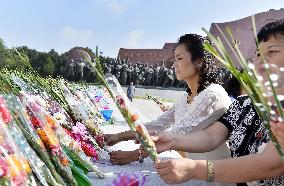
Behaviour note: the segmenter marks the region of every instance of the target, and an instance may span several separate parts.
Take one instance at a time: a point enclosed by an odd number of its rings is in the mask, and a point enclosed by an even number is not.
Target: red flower
[[[98,135],[95,137],[97,144],[98,142],[99,147],[101,147],[101,149],[104,145],[105,140],[105,136],[103,135]]]
[[[35,128],[42,128],[43,126],[41,122],[37,117],[33,116],[31,116],[30,119],[32,123]]]
[[[50,147],[52,155],[57,156],[61,156],[62,155],[62,151],[60,145],[50,145]]]
[[[143,130],[143,129],[139,124],[138,126],[137,124],[136,129],[138,132],[142,132]]]
[[[84,151],[86,155],[90,157],[95,157],[93,158],[98,159],[98,155],[95,148],[90,144],[86,142],[84,142],[84,141],[80,143],[80,145],[83,151]]]
[[[123,96],[118,95],[117,97],[116,95],[116,100],[118,105],[119,105],[120,108],[126,108],[125,100],[121,97]]]
[[[1,116],[4,122],[5,122],[7,125],[10,121],[11,123],[12,117],[9,110],[8,109],[6,105],[6,103],[2,96],[0,96],[0,110]]]
[[[68,130],[69,129],[63,128],[66,133],[70,136],[72,137],[72,133]]]
[[[128,185],[131,186],[139,186],[138,180],[134,178],[130,178],[129,183]]]

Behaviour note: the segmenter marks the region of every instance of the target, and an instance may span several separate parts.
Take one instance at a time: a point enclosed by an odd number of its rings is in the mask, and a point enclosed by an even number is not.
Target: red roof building
[[[120,48],[118,55],[118,58],[120,58],[120,60],[128,60],[131,64],[135,64],[139,62],[142,63],[146,63],[149,65],[153,65],[157,64],[161,65],[164,61],[165,67],[169,68],[173,65],[174,59],[174,55],[173,51],[175,44],[176,43],[165,43],[163,48],[161,49],[128,49]]]
[[[251,17],[250,16],[234,21],[222,23],[212,23],[209,32],[216,36],[220,37],[225,44],[225,42],[218,30],[216,24],[220,27],[223,32],[225,31],[226,27],[230,27],[234,36],[239,42],[239,47],[241,51],[247,60],[250,60],[254,58],[255,54],[256,47],[254,38],[252,30]],[[164,62],[166,67],[168,68],[172,66],[174,61],[174,55],[173,50],[176,43],[165,43],[162,49],[130,49],[120,48],[118,56],[121,60],[129,60],[130,63],[135,64],[139,62],[142,63],[147,63],[150,65],[160,64],[160,65]],[[284,10],[282,7],[280,10],[276,10],[272,9],[266,12],[259,13],[255,15],[257,31],[265,24],[274,20],[284,18]],[[228,49],[228,50],[232,57],[232,51]],[[236,66],[240,65],[236,62]],[[225,47],[229,48],[226,44]]]

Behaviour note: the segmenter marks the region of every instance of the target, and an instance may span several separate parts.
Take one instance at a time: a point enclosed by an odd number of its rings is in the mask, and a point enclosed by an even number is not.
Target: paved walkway
[[[145,99],[134,99],[133,102],[133,104],[138,112],[138,114],[144,123],[151,121],[155,119],[160,115],[163,113],[161,109],[159,107],[154,101]],[[117,124],[125,124],[125,121],[123,117],[117,108],[115,108],[113,113],[114,115],[114,123]],[[167,105],[172,106],[173,103],[171,102],[166,102],[163,104]]]
[[[177,98],[175,97],[181,96],[185,91],[185,89],[177,89],[171,88],[166,89],[158,88],[150,89],[152,88],[136,88],[135,91],[135,96],[145,96],[145,93],[149,93],[148,94],[153,96],[158,97],[165,99],[169,99],[174,100]],[[127,87],[122,87],[125,93],[126,93]]]
[[[157,118],[159,115],[163,114],[163,112],[160,108],[155,102],[151,100],[141,99],[134,99],[133,103],[140,112],[144,122],[152,121],[152,120]],[[163,104],[167,105],[172,106],[173,103],[171,102],[166,102]]]

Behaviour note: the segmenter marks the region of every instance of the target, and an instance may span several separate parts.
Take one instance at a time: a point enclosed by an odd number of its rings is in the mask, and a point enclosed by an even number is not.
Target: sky
[[[44,0],[0,0],[0,38],[3,39],[7,47],[18,46],[27,46],[30,48],[47,52],[52,49],[54,49],[61,54],[76,46],[88,47],[94,50],[97,45],[104,56],[116,57],[120,48],[162,48],[165,42],[175,42],[182,35],[186,33],[196,33],[204,35],[201,29],[203,27],[209,30],[211,23],[227,22],[243,18],[253,14],[267,11],[271,9],[277,9],[284,8],[284,0]]]

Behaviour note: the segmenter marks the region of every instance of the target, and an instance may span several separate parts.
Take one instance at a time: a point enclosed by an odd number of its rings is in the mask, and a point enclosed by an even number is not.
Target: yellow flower
[[[13,177],[19,176],[21,173],[21,172],[25,171],[27,173],[31,172],[31,169],[28,163],[25,159],[18,157],[14,154],[10,155],[8,155],[7,158],[7,162],[9,166],[11,175]]]
[[[40,129],[36,132],[38,132],[38,134],[45,145],[46,145],[50,148],[51,148],[58,145],[58,142],[51,129],[47,127],[43,128],[45,129]]]

